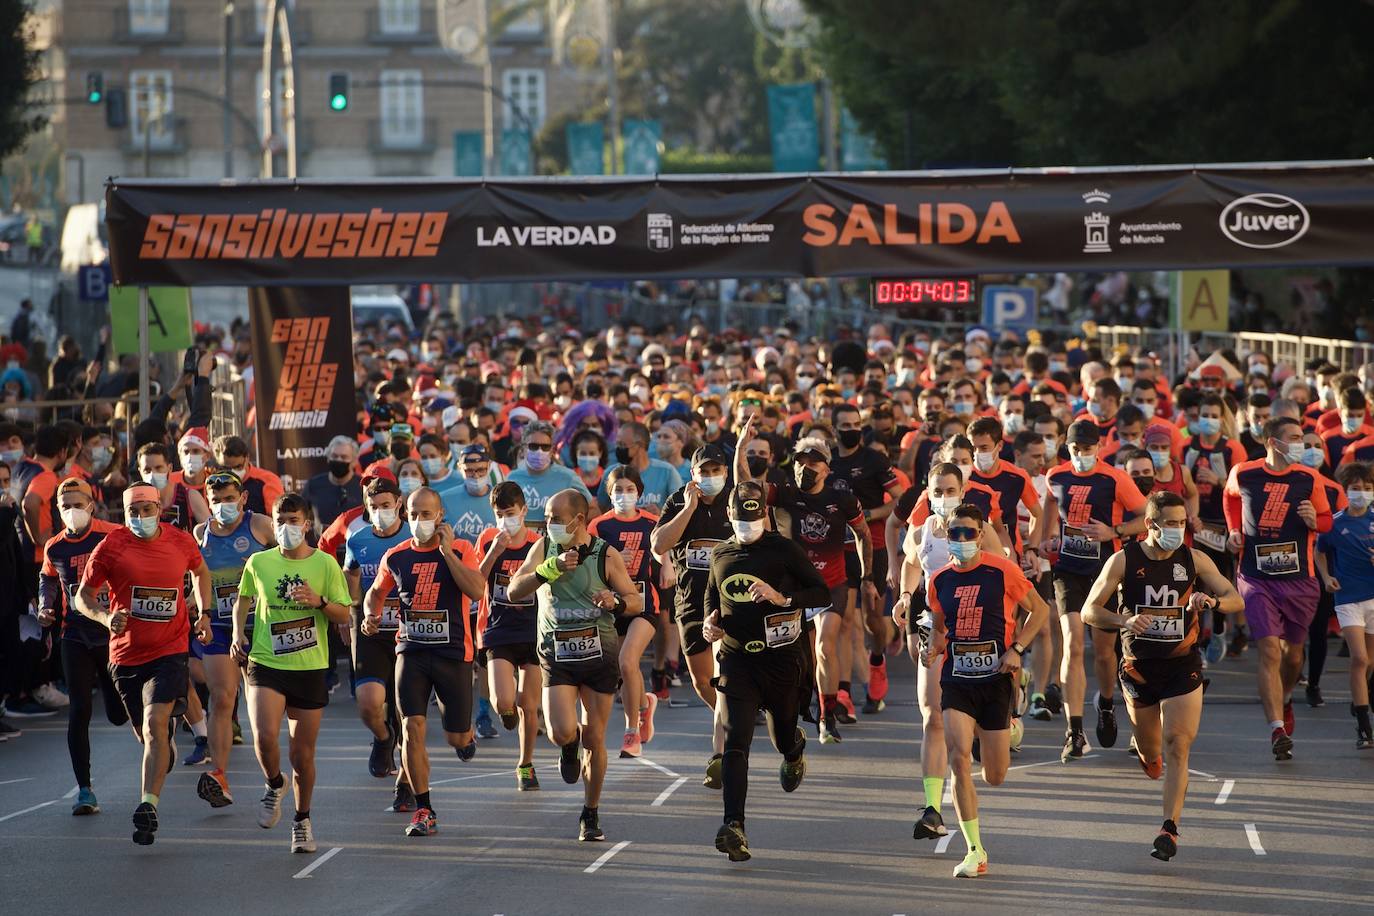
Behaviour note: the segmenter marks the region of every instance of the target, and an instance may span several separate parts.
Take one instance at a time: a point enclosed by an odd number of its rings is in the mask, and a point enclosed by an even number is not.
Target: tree
[[[32,46],[30,25],[27,19],[31,11],[27,0],[0,0],[0,160],[20,149],[31,134],[41,128],[45,119],[28,106],[30,87],[38,81],[39,54]]]
[[[933,164],[1072,165],[1347,158],[1367,156],[1374,145],[1374,114],[1364,102],[1374,90],[1374,57],[1367,53],[1367,36],[1374,31],[1374,4],[1361,0],[1304,3],[1299,0],[1159,0],[1145,4],[1120,0],[921,0],[893,16],[894,4],[880,0],[805,0],[822,23],[821,55],[842,97],[861,124],[882,142],[892,162],[910,167]]]

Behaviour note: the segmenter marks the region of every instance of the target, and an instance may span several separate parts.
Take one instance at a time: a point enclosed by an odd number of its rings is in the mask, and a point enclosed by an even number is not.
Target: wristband
[[[557,555],[553,555],[546,558],[536,569],[536,575],[547,583],[552,583],[562,576],[563,572],[558,567],[558,559]]]

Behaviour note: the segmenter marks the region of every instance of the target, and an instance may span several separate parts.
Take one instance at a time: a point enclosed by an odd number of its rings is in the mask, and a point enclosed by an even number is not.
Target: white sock
[[[207,731],[206,718],[202,717],[200,721],[193,723],[189,723],[191,729],[194,736],[198,738],[203,737],[207,737]]]
[[[1284,724],[1282,720],[1270,721],[1269,725],[1270,729],[1284,728]]]

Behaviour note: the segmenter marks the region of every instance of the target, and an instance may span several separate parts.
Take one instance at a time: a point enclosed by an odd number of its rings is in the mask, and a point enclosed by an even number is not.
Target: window
[[[542,127],[545,115],[545,73],[536,69],[515,68],[504,71],[502,79],[504,125],[508,128],[521,128],[526,126],[525,119],[529,122],[533,133]]]
[[[522,39],[537,38],[543,34],[543,17],[541,11],[537,9],[531,9],[513,19],[505,28],[504,35],[508,37]],[[506,6],[515,5],[507,2]]]
[[[420,29],[420,0],[380,0],[380,23],[381,31],[386,34],[417,34]]]
[[[284,68],[274,70],[271,133],[285,143],[285,130],[283,118],[283,112],[286,83],[286,72]],[[263,83],[261,68],[255,68],[254,120],[259,130],[258,139],[261,140],[265,134],[261,106]]]
[[[149,125],[149,144],[154,148],[165,148],[171,146],[174,136],[170,117],[173,111],[172,76],[170,70],[137,70],[130,73],[130,103],[129,122],[134,143],[141,147],[145,125]]]
[[[129,0],[129,30],[131,34],[153,35],[167,33],[169,26],[169,0]]]
[[[381,142],[384,147],[409,148],[418,146],[424,141],[423,108],[423,93],[420,70],[387,70],[381,72],[380,79]]]
[[[254,12],[257,34],[261,35],[265,33],[269,6],[268,0],[254,0]],[[294,4],[295,0],[285,0],[286,5],[294,12]]]

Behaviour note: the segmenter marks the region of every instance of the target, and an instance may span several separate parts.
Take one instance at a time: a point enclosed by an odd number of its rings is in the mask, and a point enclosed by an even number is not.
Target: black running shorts
[[[288,709],[309,710],[322,709],[328,704],[327,669],[296,670],[276,669],[250,659],[246,673],[246,681],[250,687],[273,690],[284,697]]]
[[[1188,694],[1202,686],[1202,669],[1200,652],[1193,651],[1184,656],[1173,658],[1122,659],[1118,666],[1119,679],[1124,693],[1131,704],[1136,707],[1151,707],[1163,700]]]
[[[1010,713],[1012,708],[1013,682],[1010,674],[999,674],[993,677],[976,679],[961,679],[957,682],[945,679],[941,681],[941,709],[963,712],[974,719],[978,727],[986,731],[1004,730],[1010,728]]]
[[[110,665],[109,669],[114,684],[131,722],[141,730],[146,706],[172,703],[172,717],[184,714],[189,683],[188,654],[183,652],[169,655],[138,665]]]
[[[396,696],[401,715],[405,717],[427,715],[431,690],[437,696],[443,728],[447,732],[460,734],[470,730],[472,719],[473,689],[473,663],[430,650],[408,650],[398,654],[396,661]]]

